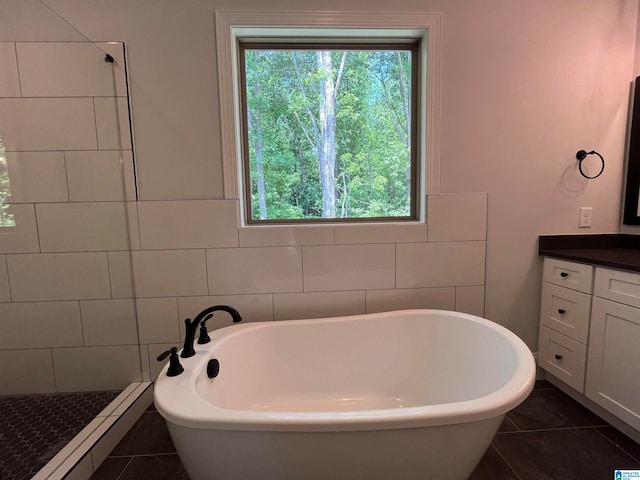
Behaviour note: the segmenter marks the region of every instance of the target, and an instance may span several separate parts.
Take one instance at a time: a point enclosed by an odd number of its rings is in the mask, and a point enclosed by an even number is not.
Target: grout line
[[[493,447],[499,456],[505,463],[513,473],[516,476],[517,480],[522,480],[520,476],[517,473],[514,468],[507,460],[500,450],[492,443],[490,447],[490,448]]]
[[[631,458],[637,462],[640,462],[640,457],[637,458],[632,454],[628,452],[617,443],[616,443],[610,438],[605,435],[601,432],[598,430],[603,427],[602,426],[598,426],[593,428],[597,433],[603,437],[608,441],[615,446],[620,450],[626,454]],[[608,425],[607,426],[615,429],[615,427]],[[633,438],[629,440],[633,441]]]
[[[129,461],[126,464],[122,470],[118,475],[116,478],[116,480],[120,480],[127,469],[130,465],[133,460],[133,457],[130,457]],[[109,458],[108,456],[107,458]]]
[[[498,432],[497,435],[504,435],[524,433],[549,432],[555,431],[578,430],[583,430],[609,426],[608,424],[600,424],[596,425],[576,426],[563,427],[551,428],[529,429],[521,429],[517,431],[512,431]]]

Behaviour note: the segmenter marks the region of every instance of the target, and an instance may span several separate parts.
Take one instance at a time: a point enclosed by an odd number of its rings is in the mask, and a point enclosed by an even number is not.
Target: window
[[[406,14],[279,12],[216,12],[216,37],[218,60],[225,198],[240,200],[242,225],[279,223],[425,221],[425,192],[438,193],[440,14]]]
[[[371,43],[352,43],[333,45],[277,43],[271,44],[239,42],[244,145],[243,154],[247,221],[251,223],[265,221],[385,219],[415,220],[417,163],[415,153],[417,94],[417,41],[387,44],[375,40]]]

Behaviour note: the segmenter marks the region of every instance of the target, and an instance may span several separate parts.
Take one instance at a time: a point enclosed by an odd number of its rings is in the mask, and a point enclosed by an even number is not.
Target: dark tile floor
[[[9,396],[0,396],[0,480],[28,480],[36,473],[84,428],[99,413],[121,392],[115,391],[90,392]]]
[[[508,414],[491,446],[472,475],[470,480],[572,480],[611,479],[615,469],[640,470],[640,445],[625,436],[546,381],[536,382],[536,388],[525,402]],[[92,480],[188,480],[187,476],[178,457],[163,420],[151,406],[142,416],[93,476]]]

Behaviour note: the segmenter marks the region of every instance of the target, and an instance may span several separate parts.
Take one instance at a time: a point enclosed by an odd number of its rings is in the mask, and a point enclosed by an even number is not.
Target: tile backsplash
[[[161,366],[154,358],[169,346],[178,345],[184,333],[184,321],[211,304],[231,304],[238,308],[246,321],[268,321],[355,314],[405,308],[438,308],[484,314],[487,195],[483,193],[428,195],[428,224],[283,226],[279,227],[239,227],[237,200],[204,199],[136,201],[134,167],[121,44],[51,43],[0,42],[0,116],[0,137],[6,146],[16,227],[0,231],[0,362],[10,362],[13,368],[0,370],[0,394],[121,388],[133,381],[153,379]],[[209,328],[220,328],[231,323],[223,313],[208,322]],[[105,50],[115,58],[114,65],[103,61]]]

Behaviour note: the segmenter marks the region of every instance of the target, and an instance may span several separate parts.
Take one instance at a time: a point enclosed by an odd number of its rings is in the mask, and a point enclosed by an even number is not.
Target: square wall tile
[[[113,300],[85,300],[80,302],[84,340],[84,346],[109,345],[128,345],[139,344],[136,320],[136,307],[133,299],[115,299]]]
[[[455,304],[455,289],[452,287],[434,288],[402,289],[388,290],[371,290],[366,292],[366,313],[372,313],[396,310],[413,309],[433,309],[454,310]]]
[[[435,287],[444,286],[463,286],[484,285],[485,260],[486,242],[433,242],[435,243],[397,244],[397,267],[396,278],[397,288]]]
[[[57,390],[61,392],[82,391],[117,390],[123,389],[131,383],[141,381],[141,372],[139,348],[136,344],[126,346],[106,346],[67,348],[54,348],[52,351]]]
[[[213,295],[226,294],[242,294],[302,291],[302,256],[300,247],[266,247],[260,248],[207,249],[207,264],[209,284],[209,293]]]
[[[138,325],[140,340],[142,344],[180,342],[178,307],[177,299],[174,297],[167,297],[165,298],[141,298],[136,300],[137,316]]]
[[[39,232],[42,252],[102,251],[107,250],[126,250],[139,248],[136,204],[132,202],[91,202],[87,203],[40,204],[36,205]]]
[[[484,317],[484,300],[485,288],[482,286],[469,286],[467,287],[456,287],[456,303],[455,310],[459,312],[467,313],[481,317]]]
[[[139,249],[136,203],[132,202],[90,202],[88,203],[53,203],[36,205],[38,224],[42,252],[62,252],[120,250]]]
[[[482,193],[478,194],[442,194],[428,195],[427,204],[427,221],[429,226],[428,237],[429,242],[443,241],[486,240],[487,210],[487,194]]]
[[[18,42],[16,45],[22,90],[24,97],[86,97],[126,95],[126,84],[124,70],[124,56],[121,42],[118,49],[111,48],[109,52],[112,56],[120,54],[113,63],[105,62],[105,54],[100,47],[90,42]]]
[[[375,225],[360,224],[339,226],[335,226],[335,244],[362,244],[385,243],[424,242],[427,240],[427,225],[415,223],[398,223],[379,224]]]
[[[131,132],[130,128],[128,100],[126,97],[94,97],[95,115],[95,122],[97,130],[98,145],[98,149],[103,150],[132,150]]]
[[[378,289],[395,288],[395,245],[373,244],[375,245],[356,245],[313,246],[303,247],[304,275],[304,291],[328,291]]]
[[[79,151],[65,152],[64,156],[66,164],[69,194],[69,198],[72,202],[95,201],[122,201],[127,200],[136,201],[136,194],[133,155],[132,151],[111,150],[109,151]]]
[[[16,57],[16,50],[15,43],[11,42],[0,42],[0,65],[2,65],[2,69],[0,69],[0,97],[19,97],[21,96]]]
[[[184,201],[161,201],[139,202],[138,207],[140,223],[140,231],[141,245],[143,249],[208,248],[223,247],[234,247],[238,245],[236,200],[186,200]]]
[[[64,156],[63,152],[7,152],[7,161],[11,194],[10,203],[61,202],[67,202],[69,198],[67,187]]]
[[[51,393],[56,391],[51,352],[51,349],[36,349],[34,350],[0,350],[0,364],[6,366],[10,364],[12,368],[0,368],[0,395],[32,394],[39,393]]]
[[[314,318],[322,318],[342,316],[361,314],[365,313],[365,291],[348,291],[346,292],[320,292],[300,293],[278,294],[274,294],[274,318],[277,320],[292,320]]]
[[[250,294],[248,295],[229,295],[194,297],[182,297],[178,298],[179,321],[180,329],[180,338],[183,339],[185,331],[184,322],[186,318],[192,319],[199,313],[206,308],[216,305],[229,305],[239,311],[244,323],[249,322],[273,321],[273,300],[271,294]],[[232,325],[232,320],[229,314],[225,312],[218,312],[207,323],[207,329],[212,330]]]
[[[92,98],[0,98],[0,112],[2,116],[3,140],[7,151],[80,150],[93,150],[97,149],[95,118]]]
[[[32,253],[41,251],[38,239],[38,231],[36,223],[36,217],[33,204],[10,204],[9,211],[14,215],[15,227],[4,227],[0,228],[0,253]]]
[[[83,345],[83,336],[79,305],[77,301],[64,301],[60,302],[44,302],[8,303],[0,304],[0,349],[21,349],[51,347],[70,347]]]
[[[8,255],[7,260],[10,283],[13,301],[35,301],[58,300],[93,299],[107,298],[111,296],[106,252],[96,252],[94,253],[63,253]]]
[[[202,295],[207,295],[207,274],[205,250],[159,250],[157,251],[147,251],[131,252],[133,278],[136,297],[156,297]]]
[[[278,246],[294,246],[334,244],[334,227],[326,226],[252,226],[250,227],[244,227],[239,230],[239,236],[240,246],[245,247]]]
[[[10,290],[9,283],[7,266],[6,257],[5,255],[0,255],[0,302],[10,302],[11,300]]]

